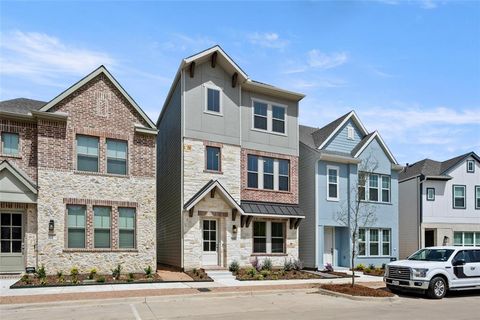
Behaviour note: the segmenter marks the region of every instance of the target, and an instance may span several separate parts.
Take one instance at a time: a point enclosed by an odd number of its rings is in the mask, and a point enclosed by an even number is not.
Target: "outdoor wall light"
[[[49,223],[49,231],[53,231],[54,229],[54,220],[50,220]]]
[[[235,225],[233,225],[232,230],[233,234],[236,234],[237,232],[237,226]]]

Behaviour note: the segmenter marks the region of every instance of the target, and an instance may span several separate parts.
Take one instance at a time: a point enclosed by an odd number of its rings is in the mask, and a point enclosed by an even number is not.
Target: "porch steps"
[[[209,269],[205,270],[208,276],[216,282],[235,281],[236,281],[236,278],[235,277],[230,271],[226,270],[207,270]]]

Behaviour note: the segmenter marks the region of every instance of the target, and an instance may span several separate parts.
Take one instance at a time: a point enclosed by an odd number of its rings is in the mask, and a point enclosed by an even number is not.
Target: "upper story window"
[[[2,146],[1,153],[5,155],[16,156],[20,155],[19,154],[19,133],[2,132],[1,136],[1,140]]]
[[[67,248],[85,248],[86,230],[86,207],[79,205],[67,205]]]
[[[467,172],[472,173],[476,172],[475,171],[475,161],[473,160],[467,160],[466,162],[467,168]]]
[[[253,100],[253,128],[258,130],[262,130],[274,133],[285,134],[286,132],[286,106],[274,103],[267,102],[265,101]]]
[[[76,147],[77,155],[77,170],[83,171],[98,172],[99,170],[99,138],[90,136],[78,135],[76,136],[77,143],[77,149]]]
[[[480,209],[480,186],[475,186],[475,209]]]
[[[389,203],[391,202],[391,177],[387,175],[373,174],[369,174],[365,172],[358,172],[358,199],[365,201]]]
[[[327,182],[327,200],[338,200],[339,198],[339,171],[338,167],[328,166],[327,167],[327,175],[328,173]]]
[[[290,164],[289,160],[283,159],[277,159],[266,157],[261,157],[254,155],[247,155],[247,188],[253,188],[270,190],[289,191],[289,182]]]
[[[453,198],[453,208],[456,209],[465,209],[466,207],[466,196],[465,198],[466,190],[466,186],[462,185],[454,185],[452,186]]]
[[[221,89],[217,87],[211,86],[206,86],[208,85],[205,86],[206,90],[206,112],[213,113],[221,114]]]
[[[111,139],[106,139],[107,147],[107,173],[125,175],[127,174],[127,143],[126,141]]]
[[[428,188],[426,189],[427,197],[427,201],[434,201],[435,199],[435,188]]]
[[[352,140],[354,140],[354,128],[352,126],[348,126],[347,129],[347,139]]]
[[[221,150],[219,147],[207,146],[206,149],[206,170],[211,171],[220,171],[221,169]]]

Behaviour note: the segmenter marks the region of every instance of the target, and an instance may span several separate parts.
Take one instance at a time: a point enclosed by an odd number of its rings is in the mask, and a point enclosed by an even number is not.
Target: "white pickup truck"
[[[386,267],[384,279],[385,284],[392,292],[406,290],[419,290],[427,293],[430,298],[439,299],[443,298],[448,290],[457,290],[480,289],[480,247],[431,247],[419,250],[406,259],[389,263]]]

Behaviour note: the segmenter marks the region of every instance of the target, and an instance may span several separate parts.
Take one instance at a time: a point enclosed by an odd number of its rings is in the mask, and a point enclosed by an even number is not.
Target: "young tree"
[[[376,222],[376,206],[367,201],[366,184],[369,180],[368,177],[378,168],[378,163],[371,154],[358,165],[357,179],[353,180],[347,200],[343,202],[338,212],[336,218],[338,222],[349,228],[351,244],[351,267],[352,271],[351,284],[352,288],[355,283],[355,266],[354,264],[355,258],[358,254],[357,250],[359,234],[359,229],[373,226]]]

